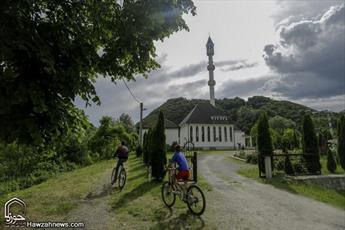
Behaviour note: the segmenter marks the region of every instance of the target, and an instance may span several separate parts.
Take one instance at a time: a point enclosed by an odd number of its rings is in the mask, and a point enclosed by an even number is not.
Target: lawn
[[[339,191],[331,189],[327,189],[319,186],[313,185],[309,185],[307,184],[294,182],[286,180],[282,174],[278,174],[278,175],[269,180],[264,178],[258,178],[258,170],[257,166],[253,166],[248,164],[239,169],[237,172],[241,175],[249,178],[254,179],[262,183],[269,184],[279,189],[285,190],[289,192],[301,195],[320,201],[345,210],[345,191]]]
[[[322,167],[321,169],[321,173],[324,175],[332,174],[328,171],[327,166],[327,156],[321,156],[320,161]],[[335,174],[345,174],[345,170],[339,165],[341,164],[337,164],[337,168],[336,169]]]
[[[146,170],[143,166],[140,158],[135,158],[133,155],[125,164],[128,176],[126,185],[122,191],[115,189],[106,198],[109,205],[107,229],[111,229],[115,226],[119,226],[122,229],[132,229],[138,226],[145,229],[149,228],[156,229],[161,229],[162,227],[178,229],[183,227],[194,228],[198,228],[205,224],[200,218],[196,217],[189,213],[186,204],[181,201],[177,198],[174,206],[171,210],[165,207],[161,199],[161,182],[148,182],[146,178]],[[79,206],[88,196],[92,195],[96,187],[101,183],[107,183],[107,181],[99,181],[108,171],[109,173],[114,165],[114,160],[100,162],[93,165],[70,172],[63,173],[54,178],[50,179],[45,182],[27,189],[11,193],[4,196],[0,197],[1,213],[3,213],[3,204],[9,199],[13,197],[18,197],[24,200],[27,206],[27,215],[31,220],[42,221],[48,220],[65,221],[69,220],[69,213],[77,211]],[[202,188],[206,196],[207,192],[213,189],[207,184],[203,178],[199,177],[198,185]],[[0,227],[4,222],[4,218],[0,218]]]

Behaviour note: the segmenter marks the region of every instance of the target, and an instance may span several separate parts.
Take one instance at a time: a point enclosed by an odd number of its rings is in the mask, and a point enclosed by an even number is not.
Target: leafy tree
[[[259,166],[259,170],[264,173],[265,172],[264,161],[264,157],[267,156],[272,156],[273,154],[273,150],[271,136],[269,130],[269,125],[267,116],[264,112],[260,117],[258,123],[258,135],[257,139],[258,145],[258,151],[260,155]],[[271,157],[272,167],[273,169],[273,162]]]
[[[321,169],[319,152],[318,151],[318,145],[317,138],[315,132],[313,123],[311,118],[310,115],[305,115],[303,121],[303,151],[304,155],[303,155],[306,165],[307,168],[310,173],[320,173]]]
[[[345,116],[343,115],[342,114],[338,122],[338,145],[337,150],[341,167],[345,170]]]
[[[119,118],[119,122],[123,125],[127,133],[131,133],[135,131],[135,129],[134,124],[132,119],[128,114],[122,113]]]
[[[156,57],[154,41],[161,40],[178,31],[188,28],[182,16],[189,13],[195,15],[195,7],[192,0],[161,0],[149,1],[143,0],[125,1],[121,7],[117,1],[98,1],[42,0],[40,1],[2,1],[0,8],[0,123],[0,138],[8,142],[17,140],[29,143],[38,143],[77,127],[79,118],[75,111],[74,100],[78,95],[90,106],[91,102],[101,103],[95,92],[94,84],[98,76],[102,75],[110,78],[114,82],[119,79],[133,80],[136,75],[146,75],[150,71],[160,66],[154,59]]]
[[[281,135],[283,135],[284,130],[290,128],[290,129],[294,129],[296,126],[295,122],[294,122],[291,120],[278,115],[278,116],[273,117],[269,119],[269,123],[270,127],[276,131]]]
[[[151,147],[152,151],[151,159],[152,171],[152,176],[157,180],[159,181],[163,179],[165,175],[165,169],[164,167],[167,161],[166,154],[166,140],[165,131],[164,120],[164,116],[162,112],[160,112],[156,126],[152,134],[152,138],[153,138],[151,141],[152,143]]]
[[[295,135],[295,131],[293,129],[289,128],[288,128],[284,130],[282,138],[282,142],[285,147],[290,150],[294,147],[294,145],[295,139],[294,141]]]
[[[327,147],[327,168],[329,172],[334,173],[336,170],[337,165],[336,162],[334,155],[334,153],[328,145]]]
[[[294,130],[294,135],[293,140],[294,138],[293,144],[294,142],[294,148],[300,148],[300,143],[299,136],[300,136],[298,132],[299,131]]]

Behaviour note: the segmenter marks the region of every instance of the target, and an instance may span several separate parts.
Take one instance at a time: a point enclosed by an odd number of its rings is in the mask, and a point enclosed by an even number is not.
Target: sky
[[[215,88],[215,95],[217,99],[238,97],[247,98],[256,95],[268,96],[278,100],[290,100],[320,110],[340,111],[345,109],[345,14],[344,1],[322,0],[324,1],[310,0],[306,1],[274,0],[241,1],[229,0],[200,0],[194,2],[197,8],[197,16],[185,15],[184,19],[189,27],[189,31],[180,31],[167,38],[162,42],[156,42],[157,61],[161,64],[161,68],[150,72],[147,79],[137,75],[136,81],[126,82],[136,99],[131,96],[122,80],[114,84],[109,80],[101,77],[95,84],[96,91],[101,100],[101,106],[94,105],[86,108],[83,101],[79,97],[75,102],[78,107],[84,109],[90,120],[94,125],[98,125],[100,118],[105,115],[117,118],[123,113],[129,114],[135,122],[139,120],[139,101],[144,103],[144,117],[167,100],[178,97],[209,99],[209,95],[206,47],[208,36],[213,39],[215,52],[213,57],[215,68],[214,75],[216,83]]]

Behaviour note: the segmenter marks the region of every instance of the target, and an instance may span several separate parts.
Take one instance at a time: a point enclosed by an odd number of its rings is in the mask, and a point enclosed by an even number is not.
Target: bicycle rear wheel
[[[195,185],[192,185],[188,188],[187,193],[187,204],[189,209],[193,214],[198,215],[202,215],[205,210],[206,204],[206,202],[205,197],[202,191],[199,187]]]
[[[112,186],[115,182],[116,166],[115,168],[114,166],[114,169],[112,170],[111,181]]]
[[[121,191],[125,185],[126,181],[126,172],[124,168],[122,166],[118,177],[118,184]]]
[[[163,183],[161,190],[162,199],[165,205],[170,208],[171,207],[174,205],[176,198],[176,194],[172,192],[174,191],[173,186],[169,181]]]

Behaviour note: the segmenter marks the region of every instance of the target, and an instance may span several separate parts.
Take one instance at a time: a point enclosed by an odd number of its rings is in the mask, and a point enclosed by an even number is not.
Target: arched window
[[[207,141],[210,142],[211,140],[210,128],[208,125],[207,130]]]
[[[224,141],[227,142],[227,130],[225,126],[224,129]]]
[[[222,140],[222,132],[221,127],[218,128],[219,132],[219,142],[223,141]]]
[[[231,143],[233,140],[233,131],[231,125],[229,129],[230,133],[230,137],[229,135],[230,139],[229,137]]]
[[[196,127],[196,142],[200,141],[199,140],[199,129],[197,125]]]
[[[205,133],[204,126],[202,126],[201,131],[201,136],[202,134],[201,139],[203,143],[205,140]]]
[[[193,128],[194,127],[190,126],[190,141],[193,142]]]
[[[216,127],[213,127],[213,141],[216,142]]]

